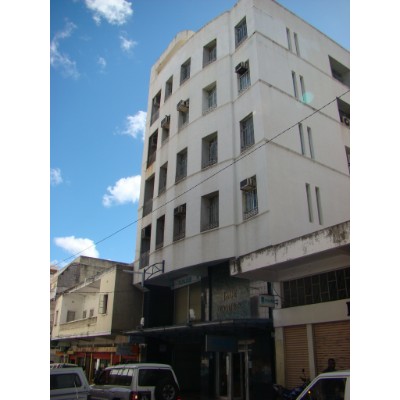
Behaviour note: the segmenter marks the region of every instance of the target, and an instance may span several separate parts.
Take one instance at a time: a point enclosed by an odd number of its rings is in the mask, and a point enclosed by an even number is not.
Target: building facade
[[[59,359],[58,361],[76,363],[84,368],[89,380],[93,379],[95,370],[111,365],[123,362],[140,360],[140,347],[129,342],[129,336],[124,332],[139,326],[142,313],[142,292],[132,285],[131,277],[132,269],[131,264],[119,263],[106,260],[90,259],[92,266],[99,265],[96,274],[92,274],[79,283],[66,289],[58,295],[55,301],[54,316],[51,339]],[[80,265],[76,261],[74,265]]]
[[[145,345],[149,361],[165,361],[173,363],[183,387],[217,397],[252,399],[265,395],[274,381],[294,387],[303,368],[311,377],[321,370],[328,356],[336,358],[340,368],[349,368],[349,229],[350,85],[349,52],[274,1],[240,0],[233,8],[214,19],[197,32],[185,31],[177,34],[151,70],[136,249],[134,283],[144,290],[143,326],[130,332],[132,339]]]

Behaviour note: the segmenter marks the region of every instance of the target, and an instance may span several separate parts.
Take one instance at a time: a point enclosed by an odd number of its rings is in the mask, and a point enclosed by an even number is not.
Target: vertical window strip
[[[308,140],[309,144],[310,155],[312,159],[315,159],[314,149],[312,135],[312,131],[310,127],[307,127],[308,136]]]
[[[310,186],[307,182],[306,184],[306,188],[307,202],[308,207],[309,221],[311,224],[313,221],[312,202],[311,197],[311,191]]]
[[[318,220],[320,225],[324,224],[323,223],[322,209],[321,204],[320,191],[319,187],[315,187],[316,200],[317,204]]]
[[[298,124],[299,130],[299,134],[301,147],[301,151],[302,155],[305,155],[305,147],[304,142],[303,127],[301,123]]]
[[[305,101],[306,99],[305,95],[306,95],[304,80],[303,76],[300,75],[299,77],[300,81],[301,90],[302,96],[302,100]]]
[[[289,28],[286,28],[287,38],[288,47],[289,51],[293,51],[292,50],[291,36]]]
[[[296,51],[296,53],[299,57],[300,55],[300,51],[298,38],[297,33],[294,33],[294,39]]]
[[[298,93],[296,77],[296,74],[293,70],[292,72],[292,79],[293,83],[294,97],[297,98],[298,98]]]

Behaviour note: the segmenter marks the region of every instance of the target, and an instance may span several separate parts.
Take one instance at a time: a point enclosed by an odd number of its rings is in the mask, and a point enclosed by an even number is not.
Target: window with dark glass
[[[254,136],[253,115],[251,114],[245,118],[241,121],[240,122],[240,131],[241,147],[241,151],[243,151],[254,144]]]
[[[246,18],[243,18],[235,27],[235,45],[236,47],[240,45],[247,37],[247,29]]]
[[[203,48],[203,67],[211,63],[216,60],[217,56],[217,42],[215,38],[213,41],[212,41]]]

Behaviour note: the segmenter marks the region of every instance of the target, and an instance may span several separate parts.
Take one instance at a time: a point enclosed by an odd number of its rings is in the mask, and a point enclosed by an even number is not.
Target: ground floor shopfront
[[[274,372],[274,344],[270,320],[233,320],[193,324],[189,326],[173,326],[149,329],[133,333],[131,340],[141,341],[141,346],[146,348],[146,362],[164,362],[172,365],[179,380],[182,392],[187,395],[196,393],[196,397],[245,400],[253,400],[273,398],[272,385],[275,379]]]

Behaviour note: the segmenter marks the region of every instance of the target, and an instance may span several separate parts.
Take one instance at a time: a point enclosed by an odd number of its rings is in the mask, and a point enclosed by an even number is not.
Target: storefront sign
[[[210,335],[206,335],[206,351],[213,352],[237,352],[238,346],[236,338],[224,336]]]
[[[274,308],[275,306],[275,297],[272,295],[260,294],[259,297],[259,306],[262,307],[267,307]]]
[[[177,279],[173,282],[172,289],[176,289],[195,283],[200,281],[201,280],[201,276],[187,275],[187,276]]]
[[[125,356],[133,355],[133,347],[132,345],[122,344],[118,344],[116,350],[116,355],[120,355]]]

